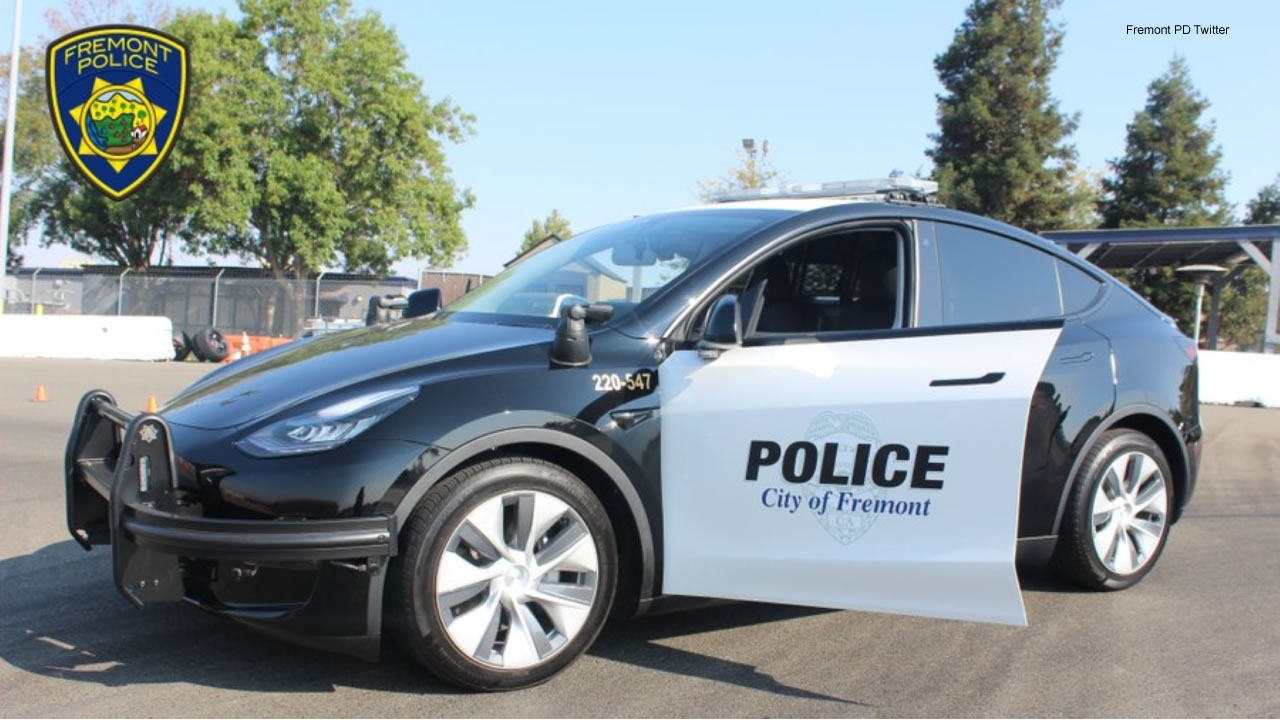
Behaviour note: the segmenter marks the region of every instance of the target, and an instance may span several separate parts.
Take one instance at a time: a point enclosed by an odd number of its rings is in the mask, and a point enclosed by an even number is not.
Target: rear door
[[[803,318],[806,269],[793,260],[816,253],[794,252],[764,261],[753,278],[790,285],[761,291],[764,307],[748,316],[774,319],[767,333],[751,322],[744,345],[707,360],[693,347],[675,351],[661,366],[662,478],[664,525],[664,592],[1018,624],[1025,622],[1014,562],[1022,453],[1030,398],[1061,329],[1060,307],[1027,308],[1034,317],[996,323],[947,323],[941,308],[933,327],[918,327],[920,288],[940,286],[934,237],[913,238],[904,226],[894,232],[897,260],[887,269],[883,253],[854,250],[847,255],[838,321]],[[883,237],[854,232],[841,235],[849,243],[883,243]],[[874,311],[887,300],[896,304],[890,316]],[[921,272],[920,257],[934,265]],[[893,298],[876,294],[892,287]]]

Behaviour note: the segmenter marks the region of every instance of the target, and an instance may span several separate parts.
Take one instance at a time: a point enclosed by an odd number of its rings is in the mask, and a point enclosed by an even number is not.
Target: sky
[[[355,11],[373,10],[395,29],[430,100],[447,97],[476,117],[475,136],[444,149],[456,183],[473,191],[477,203],[462,216],[470,247],[453,269],[493,274],[514,254],[532,220],[558,209],[577,231],[637,215],[696,204],[697,180],[721,176],[733,166],[742,138],[768,139],[774,165],[788,183],[882,177],[895,169],[929,172],[928,135],[936,130],[936,94],[941,91],[932,64],[963,20],[967,0],[908,0],[894,3],[778,1],[600,3],[596,2],[401,2],[358,0]],[[1137,0],[1125,3],[1067,0],[1053,17],[1065,26],[1065,39],[1051,88],[1063,111],[1081,113],[1074,141],[1082,168],[1102,172],[1124,151],[1126,125],[1145,102],[1147,86],[1177,54],[1186,58],[1193,82],[1208,101],[1229,182],[1226,196],[1238,209],[1280,173],[1279,108],[1274,75],[1280,66],[1280,2]],[[1227,26],[1220,35],[1126,35],[1126,25],[1194,24]],[[29,44],[48,34],[43,14],[63,2],[28,0],[23,6],[22,43]],[[54,264],[75,254],[64,248],[39,249],[26,244],[27,265]],[[10,51],[12,1],[0,6],[0,53]],[[414,277],[427,264],[408,258],[394,267],[398,274]],[[199,5],[235,14],[234,1],[171,3],[176,7]]]

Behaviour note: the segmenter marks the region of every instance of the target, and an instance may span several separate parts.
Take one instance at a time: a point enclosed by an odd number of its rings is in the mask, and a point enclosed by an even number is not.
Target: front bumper
[[[364,656],[377,655],[383,574],[387,559],[395,554],[395,517],[384,515],[322,519],[229,519],[203,516],[199,494],[181,480],[168,425],[160,415],[145,413],[132,416],[120,409],[109,393],[95,389],[81,398],[64,457],[68,530],[87,551],[94,545],[111,545],[115,586],[133,605],[184,600],[311,645],[317,645]]]

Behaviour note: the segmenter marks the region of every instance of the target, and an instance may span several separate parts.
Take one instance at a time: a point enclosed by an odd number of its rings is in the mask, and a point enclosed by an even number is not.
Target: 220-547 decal
[[[653,389],[653,372],[645,370],[633,373],[626,373],[622,374],[616,373],[592,374],[595,391],[602,392],[619,391],[623,390],[632,391],[649,391]]]

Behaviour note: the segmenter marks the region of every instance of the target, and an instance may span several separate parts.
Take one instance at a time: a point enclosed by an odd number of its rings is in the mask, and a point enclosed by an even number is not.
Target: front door
[[[665,593],[1015,624],[1026,624],[1014,563],[1021,464],[1030,398],[1061,329],[1049,321],[1037,327],[988,332],[904,331],[871,339],[824,341],[819,334],[805,342],[736,347],[709,361],[694,350],[677,350],[661,365],[661,434]]]

